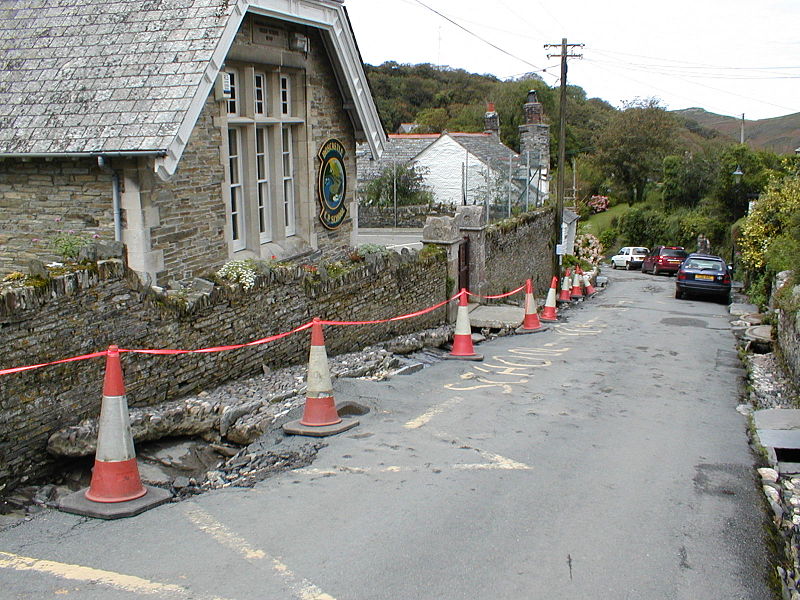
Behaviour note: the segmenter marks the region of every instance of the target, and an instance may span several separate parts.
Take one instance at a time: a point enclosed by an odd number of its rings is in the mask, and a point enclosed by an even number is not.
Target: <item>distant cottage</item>
[[[525,122],[520,128],[521,152],[517,153],[503,144],[499,137],[499,117],[492,104],[488,105],[484,118],[484,132],[478,133],[444,132],[440,134],[390,134],[383,154],[377,161],[366,144],[359,149],[359,181],[365,182],[378,176],[382,170],[393,164],[419,167],[427,186],[433,193],[435,202],[455,206],[465,204],[485,204],[531,208],[542,205],[549,196],[548,173],[549,161],[549,126],[544,122],[542,106],[538,101],[535,91],[530,91],[525,106]]]
[[[355,200],[356,142],[363,142],[374,156],[381,156],[385,139],[371,95],[347,15],[340,0],[171,0],[167,2],[136,0],[61,2],[18,0],[0,7],[2,66],[0,81],[0,273],[23,268],[31,258],[54,259],[48,240],[63,232],[126,244],[127,264],[144,279],[160,285],[205,273],[232,258],[286,258],[310,252],[332,253],[353,242],[352,204]]]

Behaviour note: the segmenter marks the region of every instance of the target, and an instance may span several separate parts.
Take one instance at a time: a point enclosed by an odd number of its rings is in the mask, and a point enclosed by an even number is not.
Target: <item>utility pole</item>
[[[745,119],[745,115],[746,114],[742,113],[741,127],[740,132],[740,144],[744,145],[744,133]]]
[[[582,54],[570,54],[569,49],[584,47],[584,44],[567,44],[567,38],[563,38],[560,46],[561,54],[547,54],[547,58],[560,57],[561,61],[559,126],[558,158],[558,168],[555,221],[554,228],[555,245],[560,245],[562,241],[562,229],[565,183],[565,159],[567,91],[567,58],[582,58]],[[560,256],[556,250],[553,259],[553,275],[560,276]],[[545,49],[560,47],[559,44],[544,44]]]

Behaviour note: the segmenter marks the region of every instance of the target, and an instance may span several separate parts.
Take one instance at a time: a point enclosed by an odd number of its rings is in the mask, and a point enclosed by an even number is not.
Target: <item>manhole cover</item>
[[[707,322],[703,320],[699,319],[689,318],[679,318],[668,318],[662,319],[661,323],[668,325],[671,325],[687,327],[696,327],[703,328],[707,327]]]

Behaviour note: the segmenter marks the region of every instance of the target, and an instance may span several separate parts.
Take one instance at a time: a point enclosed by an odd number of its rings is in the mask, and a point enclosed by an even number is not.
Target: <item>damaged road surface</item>
[[[353,402],[368,408],[355,429],[321,441],[282,436],[270,430],[227,462],[243,461],[237,479],[252,471],[250,486],[228,485],[158,507],[128,520],[98,521],[46,509],[0,534],[0,568],[5,596],[16,599],[62,596],[94,600],[141,598],[371,600],[552,598],[716,600],[720,598],[773,599],[766,578],[771,569],[763,536],[764,511],[754,480],[754,458],[748,446],[746,418],[737,411],[742,374],[724,305],[672,298],[674,279],[613,271],[607,290],[559,314],[567,318],[541,334],[499,337],[478,346],[482,362],[440,361],[412,374],[383,381],[339,378],[333,383],[337,402]],[[234,474],[219,470],[221,481]]]

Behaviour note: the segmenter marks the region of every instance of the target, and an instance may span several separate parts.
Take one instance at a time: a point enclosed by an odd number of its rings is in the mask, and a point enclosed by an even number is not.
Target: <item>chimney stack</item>
[[[530,162],[531,166],[546,168],[549,164],[549,126],[545,121],[542,104],[538,100],[536,90],[529,90],[523,107],[524,113],[524,124],[519,126],[520,138],[520,153],[524,161],[530,154]]]
[[[529,90],[524,108],[525,122],[527,124],[539,124],[543,123],[543,107],[539,101],[535,90]]]
[[[494,103],[487,103],[487,110],[484,116],[484,129],[485,133],[493,133],[499,136],[499,117],[495,109]]]

